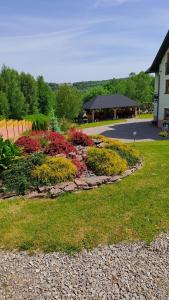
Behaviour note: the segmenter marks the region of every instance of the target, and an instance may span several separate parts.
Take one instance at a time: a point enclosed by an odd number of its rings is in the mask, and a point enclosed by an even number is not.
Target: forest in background
[[[48,116],[53,109],[58,117],[59,118],[64,118],[70,120],[76,119],[83,109],[83,103],[98,95],[107,95],[116,94],[116,93],[125,95],[141,104],[146,103],[152,103],[152,101],[154,90],[154,77],[144,73],[145,72],[140,72],[139,74],[131,73],[128,78],[120,79],[114,79],[99,81],[90,81],[78,82],[71,84],[64,84],[46,83],[42,75],[35,78],[30,74],[24,73],[25,72],[20,73],[15,70],[5,66],[3,66],[0,72],[0,118],[22,119],[27,115],[35,115],[39,114]]]

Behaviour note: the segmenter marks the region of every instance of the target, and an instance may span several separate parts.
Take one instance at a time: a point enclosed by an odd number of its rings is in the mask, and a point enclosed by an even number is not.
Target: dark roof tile
[[[169,30],[158,52],[151,66],[146,72],[147,73],[155,73],[159,72],[159,66],[166,52],[169,47]]]
[[[136,101],[132,100],[125,96],[117,94],[109,96],[97,96],[92,99],[84,104],[84,109],[88,110],[95,109],[117,108],[124,107],[137,107],[138,105]]]

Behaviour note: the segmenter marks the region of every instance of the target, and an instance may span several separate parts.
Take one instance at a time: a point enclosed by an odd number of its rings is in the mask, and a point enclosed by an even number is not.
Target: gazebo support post
[[[113,109],[114,114],[114,118],[116,121],[117,117],[117,109],[115,109],[117,108]]]
[[[137,117],[137,107],[135,107],[135,117]]]
[[[92,110],[92,122],[96,121],[95,120],[95,112],[96,111]]]

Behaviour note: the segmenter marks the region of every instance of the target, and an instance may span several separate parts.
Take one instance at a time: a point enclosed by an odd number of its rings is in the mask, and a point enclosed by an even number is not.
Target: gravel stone
[[[0,300],[17,300],[21,299],[32,300],[74,299],[109,300],[132,300],[165,300],[169,299],[169,232],[161,235],[148,247],[144,242],[132,243],[121,243],[116,245],[106,246],[100,246],[90,252],[84,250],[73,257],[60,253],[38,254],[30,256],[25,252],[10,252],[0,251]]]

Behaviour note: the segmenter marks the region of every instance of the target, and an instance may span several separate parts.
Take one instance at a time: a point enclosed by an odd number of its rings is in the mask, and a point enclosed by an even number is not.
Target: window
[[[169,94],[169,80],[166,80],[166,88],[165,93],[168,94]]]
[[[169,120],[169,109],[167,108],[165,108],[164,111],[164,120]]]

